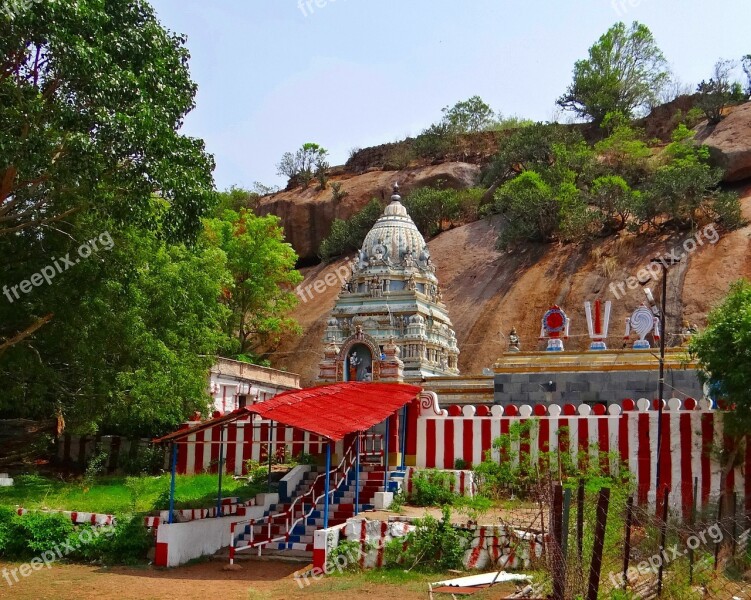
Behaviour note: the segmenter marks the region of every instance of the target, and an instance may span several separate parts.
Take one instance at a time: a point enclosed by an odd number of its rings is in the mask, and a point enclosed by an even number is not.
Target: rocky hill
[[[584,349],[589,345],[583,301],[598,298],[612,301],[609,347],[621,347],[626,316],[645,299],[642,288],[630,289],[623,282],[649,264],[650,258],[673,250],[686,258],[670,272],[668,282],[668,344],[679,345],[683,319],[702,326],[711,307],[725,295],[731,282],[740,277],[751,277],[751,225],[728,233],[718,229],[650,237],[616,236],[587,245],[532,245],[506,253],[495,249],[499,223],[487,219],[454,228],[428,241],[461,351],[459,365],[463,374],[478,374],[493,363],[507,347],[507,333],[515,326],[521,336],[523,349],[537,349],[541,316],[552,303],[562,306],[573,320],[568,349]],[[452,161],[388,172],[375,167],[363,168],[360,174],[342,169],[331,178],[350,194],[338,204],[331,199],[331,191],[288,190],[263,199],[260,212],[281,216],[288,238],[301,257],[306,286],[332,273],[345,272],[346,257],[328,265],[315,264],[319,242],[326,236],[334,218],[348,218],[374,197],[385,199],[394,180],[407,191],[442,179],[454,187],[466,187],[478,181],[480,166],[466,162]],[[340,290],[338,284],[301,301],[294,313],[303,330],[302,336],[285,340],[268,356],[274,365],[301,374],[303,386],[314,381],[323,346],[322,339],[327,317]],[[751,221],[751,109],[751,102],[734,109],[727,118],[715,127],[700,127],[699,138],[710,147],[715,161],[728,169],[727,180],[741,194],[744,217]],[[656,280],[647,285],[655,288]]]

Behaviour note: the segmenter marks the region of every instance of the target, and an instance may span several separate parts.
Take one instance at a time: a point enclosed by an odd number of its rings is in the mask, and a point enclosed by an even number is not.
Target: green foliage
[[[601,123],[609,112],[619,112],[629,117],[637,110],[656,103],[660,91],[668,80],[667,62],[658,47],[651,32],[645,25],[635,22],[628,29],[624,23],[620,22],[612,26],[589,50],[589,58],[575,62],[572,83],[557,103],[565,109],[571,110],[580,116],[592,119],[597,124]]]
[[[26,558],[38,555],[43,552],[51,550],[61,545],[73,534],[74,528],[70,517],[57,513],[30,513],[22,516],[14,515],[9,526],[9,541],[6,545],[6,557],[11,558]]]
[[[393,512],[399,513],[403,510],[403,505],[407,502],[407,498],[404,490],[400,490],[394,494],[391,505],[390,504],[389,509]]]
[[[751,428],[751,359],[748,352],[751,347],[751,283],[745,280],[739,280],[732,284],[729,292],[721,304],[711,311],[708,316],[706,329],[690,339],[689,352],[697,359],[702,381],[711,383],[716,386],[720,397],[725,399],[735,409],[725,414],[725,425],[730,435],[747,433]]]
[[[239,212],[244,209],[256,209],[262,195],[258,193],[233,186],[228,190],[217,194],[218,200],[217,205],[213,212],[213,216],[218,217],[224,214],[225,211],[230,210],[235,212]]]
[[[450,569],[463,569],[462,561],[465,549],[470,540],[471,532],[454,527],[451,523],[451,509],[447,506],[443,506],[441,521],[429,515],[414,521],[416,529],[404,538],[396,539],[387,545],[385,552],[387,566],[408,566],[409,570],[416,568],[425,569],[434,569],[444,571]],[[406,542],[406,550],[401,549]]]
[[[415,139],[413,143],[413,149],[418,156],[424,158],[436,158],[444,156],[454,145],[456,137],[455,133],[447,123],[443,122],[439,122],[428,127],[420,134]]]
[[[96,477],[106,473],[107,467],[107,462],[109,458],[109,453],[100,449],[94,452],[87,462],[82,482],[83,489],[88,489],[93,483]]]
[[[342,190],[342,184],[339,182],[333,182],[331,185],[332,196],[332,200],[335,205],[340,203],[343,199],[349,195],[349,192],[345,190]]]
[[[422,469],[415,471],[412,481],[413,492],[409,497],[410,503],[417,506],[442,506],[451,504],[455,501],[456,496],[450,487],[454,480],[454,475],[450,472],[433,469]]]
[[[318,158],[315,164],[315,170],[314,175],[318,182],[318,191],[322,191],[325,190],[328,184],[328,171],[330,167],[329,163],[322,158]]]
[[[336,570],[347,572],[356,572],[361,570],[359,560],[361,549],[360,542],[355,540],[342,540],[328,553],[327,560],[327,569],[330,573]],[[367,553],[370,549],[366,543],[366,547],[362,550]]]
[[[498,242],[503,248],[519,241],[531,241],[544,242],[552,240],[559,227],[559,215],[561,207],[552,187],[546,183],[540,175],[533,171],[525,171],[496,190],[494,207],[495,211],[503,216],[505,221]]]
[[[452,189],[442,189],[440,180],[436,187],[427,187],[419,188],[409,193],[404,199],[404,205],[420,232],[427,236],[433,236],[443,231],[444,224],[450,224],[460,216],[460,208],[459,193]]]
[[[205,242],[220,251],[226,256],[229,279],[223,291],[222,300],[230,312],[225,327],[225,333],[228,339],[234,336],[234,342],[222,351],[226,356],[233,357],[238,354],[254,355],[260,343],[276,342],[283,333],[298,331],[297,323],[287,315],[297,302],[297,296],[290,290],[303,279],[294,268],[297,256],[289,243],[284,241],[284,233],[277,216],[271,215],[260,217],[247,210],[242,210],[238,213],[227,210],[221,217],[206,220]]]
[[[101,548],[102,560],[110,564],[136,564],[144,562],[148,551],[153,546],[153,535],[144,527],[142,517],[134,516],[128,519],[119,520],[113,534],[98,539],[103,540],[97,545]]]
[[[163,472],[165,463],[165,451],[163,447],[155,445],[142,446],[138,445],[134,453],[120,454],[118,468],[126,475],[156,475]]]
[[[619,231],[625,228],[631,215],[637,210],[641,200],[641,193],[632,189],[621,176],[614,175],[599,177],[593,181],[589,198],[592,205],[599,209],[602,220],[602,227],[607,231]]]
[[[740,84],[731,81],[730,77],[734,66],[733,61],[725,60],[720,60],[715,64],[713,76],[708,81],[702,80],[697,87],[698,98],[697,105],[703,112],[710,124],[717,124],[723,117],[723,111],[728,104],[741,102],[745,100],[744,94]]]
[[[107,428],[150,435],[175,426],[192,410],[206,405],[205,374],[220,337],[218,257],[195,247],[202,220],[216,201],[212,180],[213,159],[204,151],[203,142],[177,133],[193,104],[196,87],[189,77],[185,38],[163,29],[147,2],[133,2],[112,6],[90,2],[33,2],[11,20],[0,19],[0,54],[7,58],[0,84],[0,197],[3,203],[0,242],[0,282],[15,285],[69,253],[75,266],[57,274],[53,282],[0,307],[0,377],[6,384],[0,411],[16,416],[45,419],[62,412],[70,429],[92,432]],[[115,244],[75,263],[79,245],[106,235]],[[47,314],[50,320],[29,343],[30,327]],[[2,343],[20,333],[14,344]]]
[[[410,163],[415,157],[416,153],[413,147],[406,143],[398,143],[398,141],[388,153],[385,159],[383,170],[402,170],[408,167]]]
[[[338,256],[360,249],[365,237],[382,213],[383,209],[378,199],[373,198],[364,208],[347,220],[335,219],[332,225],[330,233],[322,242],[319,249],[319,254],[323,261],[329,261]]]
[[[605,176],[616,173],[632,186],[638,185],[648,178],[651,172],[650,159],[652,155],[652,151],[644,139],[643,132],[632,127],[626,118],[620,113],[608,113],[601,127],[609,132],[606,138],[596,143],[594,148],[598,158],[598,166]]]
[[[310,182],[315,177],[316,165],[320,166],[325,163],[325,159],[328,154],[328,150],[315,143],[309,142],[303,144],[294,154],[290,152],[285,153],[277,165],[277,173],[281,176],[285,176],[290,180],[297,180],[302,184],[303,188],[307,188]]]
[[[729,230],[741,225],[740,207],[737,195],[721,192],[719,186],[723,172],[708,165],[709,154],[706,146],[696,146],[692,141],[693,134],[685,125],[680,124],[673,133],[673,142],[664,150],[669,161],[657,169],[646,185],[645,196],[638,214],[642,222],[654,227],[660,214],[672,218],[679,226],[694,225],[702,214],[720,219]]]
[[[452,107],[444,107],[442,111],[444,115],[442,121],[453,133],[474,133],[487,130],[493,127],[495,123],[494,112],[479,96],[474,96],[464,101],[459,101]]]
[[[262,465],[257,461],[250,459],[245,462],[246,469],[249,479],[253,483],[262,483],[267,481],[268,477],[268,465]]]

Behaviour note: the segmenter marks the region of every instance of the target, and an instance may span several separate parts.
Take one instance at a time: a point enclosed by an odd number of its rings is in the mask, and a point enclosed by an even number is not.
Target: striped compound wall
[[[655,501],[655,471],[657,464],[656,446],[658,415],[655,403],[646,399],[622,401],[620,405],[578,405],[541,405],[504,408],[498,405],[454,406],[442,410],[434,393],[425,391],[410,407],[407,420],[407,463],[422,468],[453,469],[456,459],[463,459],[468,466],[479,463],[495,438],[508,431],[511,423],[537,420],[527,437],[517,442],[513,452],[535,456],[554,449],[569,453],[575,465],[582,450],[592,460],[607,460],[607,453],[612,452],[627,464],[637,483],[638,501],[643,503]],[[707,401],[683,400],[672,398],[663,408],[663,449],[661,460],[661,476],[671,492],[671,504],[687,510],[691,507],[694,478],[698,479],[698,496],[703,505],[720,494],[721,465],[716,459],[716,450],[723,442],[722,412],[712,409]],[[736,467],[728,474],[726,486],[744,498],[747,513],[751,513],[751,443],[747,443]],[[606,466],[612,471],[618,467],[617,459]]]
[[[192,474],[206,472],[216,473],[218,469],[222,436],[225,441],[224,450],[225,472],[240,475],[245,473],[245,461],[252,460],[264,463],[268,460],[267,448],[270,440],[272,452],[282,456],[286,447],[293,457],[303,453],[317,455],[324,451],[324,446],[320,437],[279,423],[272,423],[255,417],[251,420],[232,422],[223,427],[214,427],[188,436],[187,443],[178,443],[177,472],[181,474]],[[189,426],[199,425],[199,422],[189,422]]]

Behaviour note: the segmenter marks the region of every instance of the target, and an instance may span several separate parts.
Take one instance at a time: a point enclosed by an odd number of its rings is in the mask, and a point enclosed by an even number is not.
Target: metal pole
[[[606,529],[610,494],[610,488],[602,488],[599,493],[597,508],[596,512],[597,516],[597,520],[595,526],[594,539],[586,600],[597,600],[598,596],[605,534]]]
[[[408,406],[409,405],[405,404],[402,411],[401,435],[401,462],[400,466],[401,470],[404,470],[406,463],[406,427],[408,411]]]
[[[584,482],[583,478],[580,478],[578,483],[577,498],[577,545],[578,555],[581,559],[583,555],[583,537],[584,515],[584,505],[585,495]]]
[[[216,516],[217,518],[222,516],[222,481],[224,466],[224,440],[226,427],[221,429],[220,430],[220,439],[219,454],[218,479],[218,488],[217,505]]]
[[[658,394],[658,412],[657,435],[657,453],[656,476],[656,496],[658,499],[660,494],[661,474],[662,446],[662,428],[663,406],[664,384],[664,371],[665,351],[666,333],[665,329],[666,315],[667,273],[667,266],[663,261],[662,266],[662,292],[660,318],[660,344],[659,367]]]
[[[658,569],[657,596],[660,597],[662,593],[662,589],[664,569],[664,562],[666,541],[667,525],[668,512],[669,494],[669,490],[666,485],[664,493],[662,511],[662,517],[660,525],[661,529],[660,534],[660,543],[659,554],[661,559]]]
[[[324,495],[323,528],[328,529],[329,513],[329,503],[330,481],[331,457],[331,442],[329,441],[326,446],[326,455],[325,470],[326,470],[324,486]]]
[[[171,475],[170,489],[169,510],[168,522],[169,524],[173,523],[173,517],[175,498],[176,473],[177,459],[177,446],[173,441],[172,446]]]
[[[272,453],[271,449],[272,447],[273,421],[269,421],[269,429],[267,451],[268,472],[267,477],[267,492],[271,493],[271,482],[272,460]]]
[[[627,576],[628,572],[631,549],[631,532],[633,517],[633,496],[629,496],[627,499],[625,533],[625,543],[623,561],[623,570],[622,574],[623,578],[623,589],[625,590],[628,584],[628,580]]]
[[[386,418],[385,433],[385,441],[384,464],[384,491],[388,491],[387,489],[388,485],[389,451],[390,421],[390,416]]]
[[[360,451],[361,433],[357,431],[356,443],[355,441],[356,449],[355,479],[355,498],[354,511],[355,517],[359,512],[359,483],[360,461]]]

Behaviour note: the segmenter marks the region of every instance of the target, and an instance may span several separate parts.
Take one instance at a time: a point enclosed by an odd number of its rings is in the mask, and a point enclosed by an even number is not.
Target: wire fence
[[[534,582],[508,598],[551,598],[555,600],[646,600],[654,598],[698,600],[708,598],[727,600],[751,600],[751,497],[740,494],[713,496],[699,500],[695,491],[693,507],[672,501],[667,489],[658,495],[656,504],[638,505],[630,485],[590,478],[570,481],[563,485],[554,481],[541,481],[528,491],[528,509],[510,512],[506,522],[518,531],[527,530],[545,540],[542,551],[531,551],[525,565],[535,572]]]

